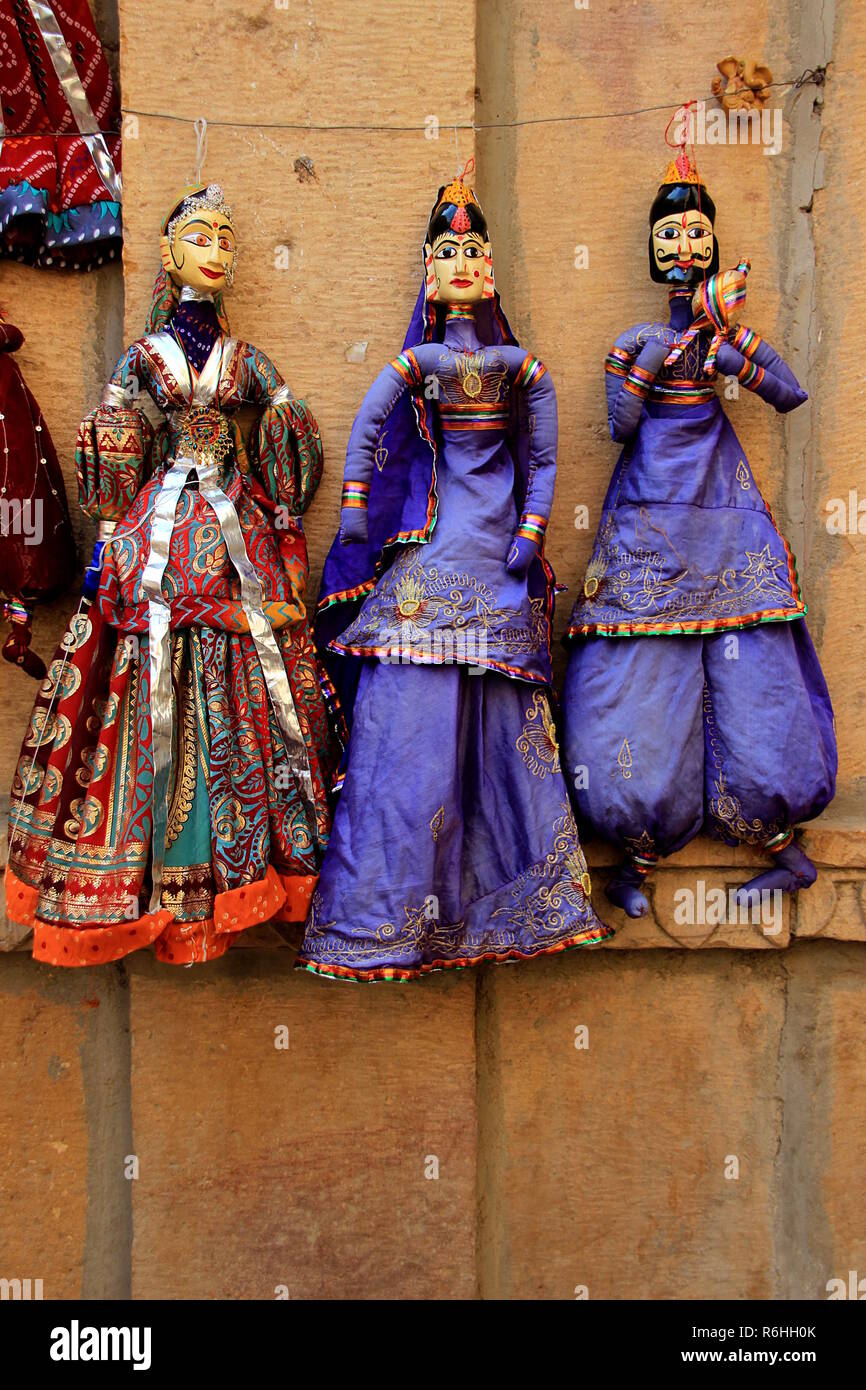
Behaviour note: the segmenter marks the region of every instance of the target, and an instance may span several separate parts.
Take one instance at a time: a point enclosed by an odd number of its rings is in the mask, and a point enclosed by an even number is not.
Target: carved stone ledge
[[[619,857],[613,846],[590,841],[587,856],[592,873],[596,911],[616,930],[616,936],[597,949],[693,949],[780,950],[800,938],[866,942],[866,824],[856,810],[844,805],[832,809],[803,832],[803,844],[820,871],[813,887],[793,897],[782,894],[779,914],[770,903],[764,904],[763,915],[734,906],[733,892],[768,863],[766,856],[745,847],[732,848],[702,837],[660,865],[645,884],[651,915],[634,921],[607,902],[602,889]],[[262,950],[298,948],[300,927],[267,922],[241,934],[233,949]],[[5,919],[5,895],[0,902],[0,953],[29,950],[32,933]],[[695,909],[689,921],[679,921],[689,903],[690,893]],[[0,856],[5,864],[5,841]]]

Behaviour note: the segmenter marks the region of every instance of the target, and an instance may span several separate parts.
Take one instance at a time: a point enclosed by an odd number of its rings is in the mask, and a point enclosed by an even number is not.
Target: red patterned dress
[[[323,458],[316,422],[303,402],[293,398],[271,362],[253,346],[233,339],[213,323],[213,344],[199,371],[174,323],[135,342],[120,361],[100,407],[81,423],[77,451],[80,497],[85,511],[109,530],[96,600],[76,613],[43,684],[26,733],[12,791],[7,899],[9,918],[34,927],[34,957],[56,964],[82,965],[113,960],[153,942],[159,959],[184,965],[222,955],[240,930],[265,920],[303,921],[329,832],[330,737],[304,602],[308,555],[300,519],[319,483]],[[261,411],[248,451],[233,413],[251,402]],[[145,390],[166,417],[155,434],[135,400]]]

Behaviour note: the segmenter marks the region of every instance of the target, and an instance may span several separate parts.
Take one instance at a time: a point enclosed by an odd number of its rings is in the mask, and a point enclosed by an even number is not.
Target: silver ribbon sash
[[[201,463],[183,456],[165,474],[153,513],[150,550],[142,582],[148,601],[148,626],[151,691],[150,695],[154,774],[153,785],[152,878],[151,913],[160,907],[168,823],[172,752],[172,719],[170,607],[162,592],[162,580],[167,566],[178,501],[190,475],[197,477],[201,494],[216,515],[229,557],[241,581],[241,602],[263,672],[271,704],[284,741],[289,769],[296,782],[309,819],[314,843],[318,843],[316,809],[308,752],[278,642],[263,610],[262,587],[246,551],[242,530],[233,504],[217,482],[217,467],[211,462]]]
[[[114,201],[122,201],[122,183],[90,105],[87,95],[51,5],[43,0],[28,0],[30,10],[37,25],[72,115],[88,149],[99,174]]]

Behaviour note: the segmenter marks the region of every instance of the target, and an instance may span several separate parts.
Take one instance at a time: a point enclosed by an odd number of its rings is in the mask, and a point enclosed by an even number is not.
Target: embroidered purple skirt
[[[834,796],[837,759],[832,706],[824,677],[805,622],[798,618],[711,636],[591,637],[576,641],[570,658],[564,694],[565,731],[564,744],[565,770],[574,787],[579,816],[596,834],[620,844],[629,852],[653,856],[675,852],[703,829],[729,843],[763,845],[788,828],[819,814]]]
[[[347,773],[297,965],[324,975],[359,980],[408,979],[439,969],[531,957],[602,940],[614,933],[595,916],[589,897],[589,880],[570,805],[545,687],[490,673],[472,674],[460,665],[391,665],[370,661],[364,667],[355,704]]]

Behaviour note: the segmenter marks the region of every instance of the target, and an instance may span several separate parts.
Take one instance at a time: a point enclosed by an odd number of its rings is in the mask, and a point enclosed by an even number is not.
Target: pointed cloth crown
[[[676,184],[691,184],[705,186],[704,181],[698,171],[696,166],[683,148],[675,159],[671,161],[661,182],[661,186]]]
[[[471,229],[467,213],[459,211],[473,203],[483,215],[483,210],[475,193],[466,180],[475,170],[475,159],[470,157],[461,173],[444,187],[431,215],[431,222],[441,207],[449,205],[457,206],[458,211],[451,223],[452,229],[458,233]]]

